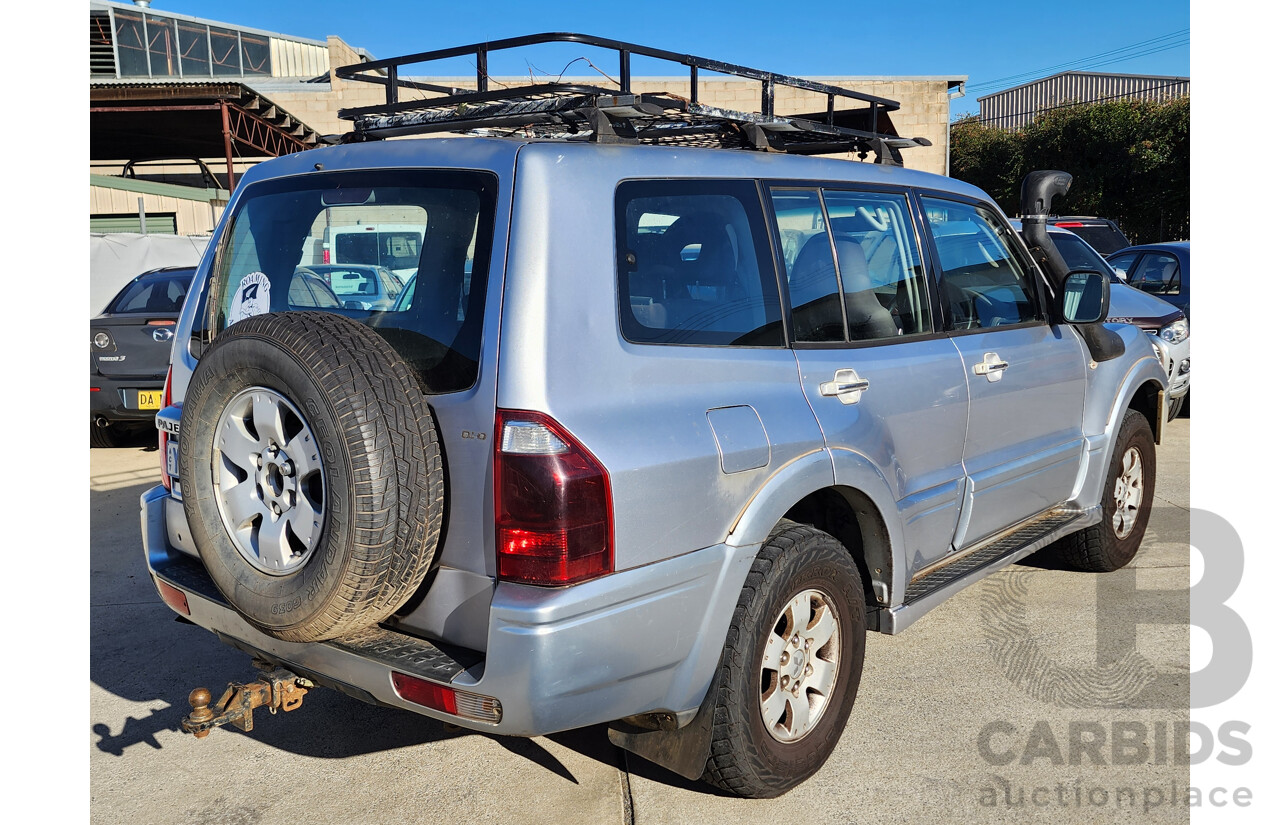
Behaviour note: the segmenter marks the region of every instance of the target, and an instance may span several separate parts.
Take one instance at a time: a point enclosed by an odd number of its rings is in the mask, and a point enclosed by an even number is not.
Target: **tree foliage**
[[[951,175],[986,190],[1009,215],[1018,215],[1021,179],[1029,172],[1039,169],[1058,169],[1070,173],[1074,180],[1067,196],[1054,202],[1057,214],[1095,215],[1114,219],[1134,244],[1190,238],[1190,97],[1165,102],[1122,100],[1077,105],[1050,110],[1037,116],[1031,123],[1012,132],[980,124],[975,117],[953,123],[951,134]]]

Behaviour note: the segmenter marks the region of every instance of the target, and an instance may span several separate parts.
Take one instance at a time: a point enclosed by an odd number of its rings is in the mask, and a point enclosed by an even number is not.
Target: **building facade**
[[[980,123],[1011,131],[1029,123],[1041,112],[1070,105],[1125,99],[1161,101],[1190,96],[1190,78],[1182,77],[1067,71],[978,98]]]
[[[238,176],[248,167],[270,157],[321,146],[350,129],[350,123],[338,118],[338,110],[378,104],[386,94],[380,85],[337,78],[333,68],[367,62],[372,56],[334,36],[318,41],[175,14],[143,4],[92,0],[90,4],[91,226],[98,231],[136,231],[204,234],[213,230]],[[926,138],[932,145],[902,151],[906,167],[941,174],[948,173],[949,100],[962,92],[966,77],[876,77],[815,77],[818,81],[897,101],[901,107],[890,115],[900,136]],[[699,81],[698,98],[701,103],[728,109],[757,111],[762,89],[757,81],[727,77]],[[779,85],[774,95],[778,114],[822,111],[826,106],[826,96]],[[688,78],[632,78],[631,87],[635,92],[688,91]],[[424,77],[416,80],[466,89],[475,87],[475,79]],[[495,78],[492,83],[527,84],[530,78]],[[598,84],[600,76],[578,80]],[[851,152],[835,156],[858,160]]]

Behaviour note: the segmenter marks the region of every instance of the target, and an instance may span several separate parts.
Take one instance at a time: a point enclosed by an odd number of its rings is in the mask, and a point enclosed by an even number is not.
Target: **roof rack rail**
[[[864,159],[873,152],[878,163],[901,166],[900,148],[931,145],[925,138],[900,138],[888,114],[900,108],[896,101],[805,79],[584,34],[556,32],[530,35],[419,53],[339,67],[334,71],[339,78],[383,85],[387,96],[383,104],[339,110],[339,117],[353,122],[353,131],[342,140],[351,142],[417,134],[453,132],[553,139],[752,149],[800,154],[823,154],[852,151]],[[487,63],[493,52],[549,43],[573,43],[617,51],[618,63],[616,88],[589,83],[555,81],[491,89]],[[738,111],[702,104],[698,97],[699,70],[756,80],[762,85],[759,111]],[[689,79],[687,96],[673,91],[638,93],[632,90],[631,58],[636,55],[688,66]],[[473,57],[476,70],[475,89],[445,86],[404,76],[405,66],[465,56]],[[825,95],[828,103],[824,112],[781,115],[775,112],[775,91],[780,85]],[[406,100],[406,90],[417,96]]]

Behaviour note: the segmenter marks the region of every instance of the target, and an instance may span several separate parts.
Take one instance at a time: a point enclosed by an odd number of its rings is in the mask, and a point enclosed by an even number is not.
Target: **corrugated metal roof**
[[[1108,78],[1133,79],[1168,81],[1183,81],[1190,82],[1190,77],[1113,73],[1090,72],[1078,71],[1065,71],[1060,73],[1035,80],[1000,91],[976,98],[979,103],[985,100],[1002,95],[1008,94],[1017,90],[1046,82],[1057,78],[1070,76]]]
[[[1190,77],[1083,72],[1064,72],[978,98],[980,123],[1010,130],[1026,125],[1040,113],[1063,106],[1120,99],[1165,100],[1188,96],[1190,92]]]

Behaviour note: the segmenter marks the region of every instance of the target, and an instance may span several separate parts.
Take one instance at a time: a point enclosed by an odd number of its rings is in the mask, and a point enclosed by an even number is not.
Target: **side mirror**
[[[1109,311],[1110,283],[1108,278],[1095,270],[1072,270],[1063,281],[1059,309],[1059,317],[1067,324],[1090,324],[1098,322],[1106,318]]]

